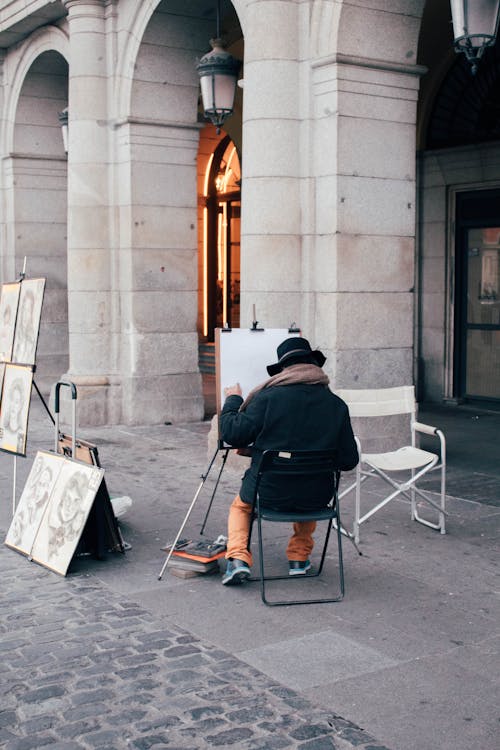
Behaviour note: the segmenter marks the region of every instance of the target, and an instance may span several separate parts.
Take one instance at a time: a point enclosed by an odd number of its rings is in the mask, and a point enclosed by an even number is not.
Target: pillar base
[[[120,380],[114,376],[81,376],[67,373],[61,377],[62,381],[73,383],[77,390],[76,413],[77,427],[99,426],[116,424],[141,425],[202,421],[204,416],[204,405],[201,374],[197,373],[180,374],[145,377],[131,377]],[[70,426],[72,415],[71,392],[70,388],[61,387],[60,392],[60,422]],[[53,408],[54,400],[54,385],[51,390],[50,400]]]
[[[124,378],[122,382],[123,410],[122,415],[125,424],[154,424],[202,421],[204,414],[204,406],[201,374],[198,372],[192,373],[170,374]]]
[[[100,426],[111,424],[117,424],[121,422],[121,387],[120,383],[105,376],[79,376],[71,373],[67,373],[61,376],[61,381],[73,383],[77,389],[76,412],[76,419],[77,427]],[[70,388],[60,387],[60,421],[66,425],[71,425],[72,414],[71,393]],[[54,404],[54,385],[51,390],[51,404]]]

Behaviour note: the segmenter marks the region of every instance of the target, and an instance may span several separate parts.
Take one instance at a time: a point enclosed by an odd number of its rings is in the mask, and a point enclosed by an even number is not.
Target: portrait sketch
[[[33,376],[32,368],[10,364],[6,364],[5,369],[0,407],[0,449],[6,451],[21,455],[26,455],[26,444],[28,420]]]
[[[57,479],[37,533],[31,552],[33,560],[65,576],[76,549],[104,473],[102,469],[63,458],[64,463]]]
[[[65,460],[61,456],[39,451],[36,456],[22,493],[6,538],[5,544],[29,556],[31,555],[33,544],[54,487]]]
[[[21,285],[17,317],[11,361],[22,364],[35,364],[35,360],[45,284],[45,278],[24,280]]]
[[[16,282],[2,285],[0,297],[0,362],[10,362],[11,360],[18,304],[21,286],[19,282]]]

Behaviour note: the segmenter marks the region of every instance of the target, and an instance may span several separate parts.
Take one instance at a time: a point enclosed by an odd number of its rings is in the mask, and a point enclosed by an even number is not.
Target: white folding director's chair
[[[359,438],[356,438],[361,459],[356,469],[356,477],[354,482],[340,493],[339,498],[343,497],[355,488],[355,512],[353,531],[355,542],[359,542],[359,526],[398,495],[404,495],[411,500],[411,518],[429,527],[445,533],[445,498],[446,446],[444,434],[437,428],[416,421],[416,406],[413,385],[392,388],[361,390],[337,390],[336,392],[348,405],[351,417],[362,417],[366,418],[409,414],[411,419],[411,445],[404,445],[396,450],[382,453],[363,453]],[[394,491],[361,516],[361,484],[371,477],[380,477],[393,487]],[[436,502],[415,485],[427,472],[440,470],[440,503]],[[440,438],[440,453],[433,453],[416,447],[416,433],[423,433]],[[417,509],[416,496],[424,500],[438,511],[438,522],[433,522],[421,517]],[[405,472],[403,480],[398,481],[392,476],[393,472]]]

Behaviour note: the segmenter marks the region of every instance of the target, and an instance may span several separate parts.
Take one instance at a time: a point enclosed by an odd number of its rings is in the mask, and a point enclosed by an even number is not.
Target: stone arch
[[[5,106],[5,127],[2,140],[2,153],[11,153],[14,148],[14,134],[17,108],[20,94],[26,78],[33,64],[39,56],[45,52],[58,52],[68,63],[69,57],[69,39],[67,34],[58,27],[50,26],[37,30],[13,53],[8,57],[6,69],[8,78],[6,87],[7,99]]]
[[[131,110],[132,90],[134,78],[134,69],[144,37],[147,28],[154,14],[165,0],[152,0],[148,3],[137,3],[132,0],[130,11],[130,19],[128,23],[128,33],[117,67],[117,78],[118,82],[117,97],[117,114],[119,119],[129,116]],[[241,28],[244,34],[244,20],[246,0],[229,0],[235,11]],[[201,41],[200,52],[206,52],[207,42],[211,35],[207,24],[207,33]]]
[[[342,0],[334,4],[326,0],[313,0],[310,17],[311,29],[311,58],[318,58],[339,55],[358,57],[361,49],[365,58],[396,63],[415,64],[416,60],[421,18],[426,0],[419,0],[410,14],[406,0],[394,0],[389,11],[374,8],[371,2],[353,4]]]
[[[128,275],[127,288],[120,289],[122,343],[121,356],[124,420],[128,422],[146,418],[155,421],[168,418],[199,419],[203,414],[202,388],[198,364],[197,303],[197,215],[196,162],[200,125],[198,121],[199,81],[194,62],[207,50],[209,37],[213,36],[213,1],[186,4],[183,0],[164,0],[147,4],[147,9],[126,5],[121,27],[129,29],[120,54],[116,102],[119,160],[123,166],[118,190],[120,207],[120,263]],[[163,416],[144,388],[144,372],[148,372],[153,388],[169,395],[162,402]],[[229,0],[224,0],[233,17],[235,12]],[[199,12],[200,8],[211,12],[206,18]]]
[[[8,158],[4,159],[2,166],[5,201],[6,249],[4,261],[7,278],[14,278],[27,259],[26,273],[28,277],[42,277],[47,278],[37,354],[37,384],[47,394],[52,383],[66,371],[68,362],[67,281],[67,166],[58,114],[68,103],[68,36],[58,27],[48,27],[37,31],[8,56],[6,71],[7,84],[6,121],[2,145]]]

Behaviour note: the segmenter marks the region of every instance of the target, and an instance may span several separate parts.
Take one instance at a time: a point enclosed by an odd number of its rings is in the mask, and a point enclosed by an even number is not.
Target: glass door
[[[467,398],[500,399],[500,226],[471,228],[467,231],[466,293],[464,304],[464,326],[465,346],[463,368],[464,373],[463,394]]]

